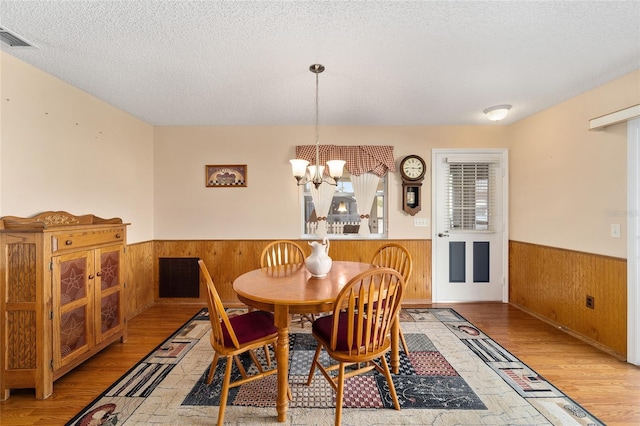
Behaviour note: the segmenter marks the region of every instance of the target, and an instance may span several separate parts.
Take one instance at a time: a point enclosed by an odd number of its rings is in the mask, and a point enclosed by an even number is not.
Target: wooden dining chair
[[[286,240],[278,240],[270,243],[263,249],[260,260],[261,262],[261,268],[289,264],[300,264],[305,262],[306,257],[300,245],[292,241]]]
[[[304,264],[306,257],[300,245],[290,240],[279,240],[269,243],[263,250],[261,256],[261,268],[284,265],[297,264]],[[312,314],[300,314],[300,325],[304,328],[305,320],[313,322],[316,317]]]
[[[408,250],[402,245],[395,243],[386,243],[376,251],[371,261],[373,265],[391,268],[397,271],[403,276],[405,285],[406,287],[412,272],[412,259]],[[408,346],[402,330],[400,329],[399,335],[405,354],[409,354]],[[398,322],[399,320],[399,313],[398,315]]]
[[[340,426],[345,379],[368,372],[375,369],[385,376],[396,410],[401,410],[385,354],[391,350],[391,328],[401,306],[404,286],[404,279],[400,273],[390,268],[378,268],[361,273],[350,280],[337,296],[332,314],[317,319],[312,325],[312,334],[318,343],[306,385],[312,384],[316,366],[336,392],[336,409],[335,424]],[[319,360],[323,347],[329,356],[338,363],[323,367]],[[355,370],[345,371],[345,367],[355,365]],[[328,372],[338,370],[338,375],[332,375]]]
[[[206,281],[207,287],[207,298],[211,328],[210,340],[214,353],[207,380],[207,384],[211,384],[220,358],[226,358],[226,365],[220,399],[218,419],[218,426],[223,424],[229,389],[276,373],[278,369],[264,370],[254,353],[254,349],[275,345],[278,337],[277,330],[274,324],[274,318],[272,313],[261,311],[255,311],[232,317],[228,317],[209,273],[203,261],[199,260],[200,269]],[[257,367],[258,373],[249,376],[238,355],[246,352],[249,353],[251,359]],[[231,384],[232,367],[234,362],[242,377]]]

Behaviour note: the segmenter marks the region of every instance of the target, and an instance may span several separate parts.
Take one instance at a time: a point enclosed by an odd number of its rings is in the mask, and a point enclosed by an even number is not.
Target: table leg
[[[278,422],[285,422],[287,418],[288,402],[288,369],[289,347],[289,326],[290,320],[288,306],[276,306],[274,316],[275,325],[278,331],[278,338],[276,348],[277,372],[277,381],[278,387],[276,409],[277,407]]]
[[[391,342],[391,369],[394,374],[399,374],[399,367],[400,363],[399,358],[399,345],[400,337],[399,339],[400,329],[400,317],[398,313],[392,325]]]

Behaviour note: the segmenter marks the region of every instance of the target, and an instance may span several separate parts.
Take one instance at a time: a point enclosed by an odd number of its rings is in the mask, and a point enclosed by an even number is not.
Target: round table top
[[[376,266],[366,263],[342,261],[333,261],[332,268],[326,276],[322,278],[313,277],[303,264],[286,265],[257,269],[246,273],[238,277],[233,283],[233,288],[241,300],[248,302],[256,302],[255,307],[262,304],[267,305],[288,305],[292,311],[310,309],[318,312],[330,309],[341,289],[348,283],[350,279],[362,272],[376,268]],[[318,309],[323,305],[328,305],[323,309]]]

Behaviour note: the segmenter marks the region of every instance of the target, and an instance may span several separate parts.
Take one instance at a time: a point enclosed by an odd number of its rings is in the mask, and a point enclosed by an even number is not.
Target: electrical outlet
[[[594,297],[592,296],[587,295],[586,298],[586,307],[592,309],[594,309]]]
[[[414,218],[414,227],[428,227],[429,225],[429,218]]]

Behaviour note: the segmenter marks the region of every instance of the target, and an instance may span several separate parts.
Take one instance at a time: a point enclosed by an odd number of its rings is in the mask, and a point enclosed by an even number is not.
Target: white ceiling
[[[496,104],[513,104],[506,125],[640,68],[640,1],[308,1],[304,2],[254,1],[19,1],[0,0],[0,24],[33,44],[38,48],[11,48],[0,42],[3,50],[153,125],[301,125],[314,123],[315,77],[307,68],[317,62],[327,67],[320,77],[320,125],[462,125],[489,124],[481,110]]]

